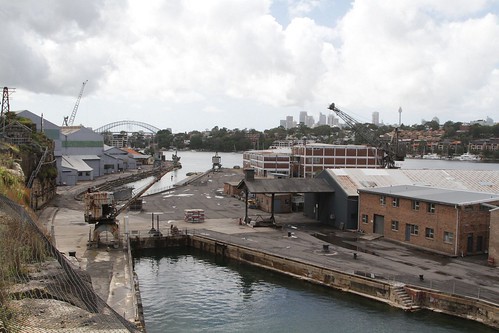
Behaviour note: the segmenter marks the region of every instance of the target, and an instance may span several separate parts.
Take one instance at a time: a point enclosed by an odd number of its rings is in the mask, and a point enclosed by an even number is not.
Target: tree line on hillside
[[[244,151],[254,149],[268,149],[274,141],[290,139],[299,140],[304,139],[322,143],[335,144],[372,144],[359,135],[354,135],[355,130],[359,129],[333,127],[326,125],[318,126],[312,128],[302,124],[288,130],[281,126],[260,132],[254,129],[231,129],[215,127],[207,131],[197,131],[173,133],[168,130],[159,130],[154,137],[150,137],[141,132],[135,132],[129,137],[128,142],[130,146],[139,149],[146,149],[149,153],[152,146],[156,149],[187,149],[203,151],[216,151],[223,152]],[[440,141],[459,142],[459,145],[454,145],[448,154],[460,154],[467,151],[467,147],[473,140],[499,138],[499,124],[488,126],[476,124],[466,126],[461,122],[455,122],[449,121],[442,125],[435,121],[431,121],[421,125],[401,125],[398,129],[394,126],[388,125],[377,126],[373,124],[367,123],[355,125],[362,131],[369,132],[378,138],[387,135],[392,135],[397,130],[405,137],[412,137],[412,145],[408,146],[408,154],[421,154],[425,152],[430,143],[423,139],[416,139],[416,135],[427,137],[436,131]],[[494,152],[482,152],[489,158],[499,159],[499,151]]]

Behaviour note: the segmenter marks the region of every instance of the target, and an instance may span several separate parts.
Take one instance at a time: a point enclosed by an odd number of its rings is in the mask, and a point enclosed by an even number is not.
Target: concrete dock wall
[[[190,246],[220,256],[278,272],[300,279],[334,288],[359,294],[364,296],[391,303],[395,302],[395,297],[392,293],[390,284],[344,273],[323,267],[314,265],[291,259],[240,246],[217,241],[203,236],[194,235],[190,237]]]
[[[455,316],[477,321],[496,328],[499,328],[499,313],[497,305],[483,300],[449,294],[429,289],[408,287],[407,292],[415,302],[422,308],[444,313]]]
[[[473,298],[448,294],[434,290],[407,285],[403,286],[404,294],[408,295],[412,301],[412,306],[407,307],[395,290],[401,287],[395,283],[384,280],[378,280],[347,273],[295,259],[281,256],[250,248],[222,241],[202,235],[181,235],[179,236],[164,237],[132,238],[131,245],[134,250],[143,249],[162,248],[180,246],[188,246],[220,256],[284,274],[299,279],[356,294],[389,304],[393,306],[408,310],[421,308],[477,321],[492,327],[499,328],[499,309],[496,304]]]

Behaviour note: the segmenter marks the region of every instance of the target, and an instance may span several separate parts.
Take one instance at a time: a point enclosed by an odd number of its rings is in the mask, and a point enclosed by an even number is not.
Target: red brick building
[[[499,207],[491,210],[490,236],[489,247],[488,261],[489,265],[494,266],[499,266]]]
[[[460,256],[485,253],[488,251],[490,234],[489,229],[491,216],[490,211],[493,207],[499,205],[499,195],[486,193],[452,190],[429,187],[406,185],[397,186],[359,189],[359,230],[368,234],[380,234],[385,238],[436,252],[454,256]]]
[[[291,149],[297,170],[293,170],[299,177],[308,178],[312,178],[322,170],[332,168],[381,168],[382,163],[383,151],[374,147],[370,147],[362,145],[336,145],[312,143],[312,144],[293,146]]]
[[[251,168],[255,170],[255,175],[259,177],[270,177],[274,175],[290,176],[291,155],[289,149],[276,149],[274,150],[247,151],[243,153],[243,168]]]
[[[276,176],[306,178],[312,178],[322,170],[330,168],[381,168],[383,155],[383,151],[374,147],[370,147],[363,145],[336,145],[328,144],[311,143],[304,145],[297,145],[293,146],[289,149],[274,149],[258,151],[248,151],[243,153],[243,168],[254,168],[256,176],[264,177]]]

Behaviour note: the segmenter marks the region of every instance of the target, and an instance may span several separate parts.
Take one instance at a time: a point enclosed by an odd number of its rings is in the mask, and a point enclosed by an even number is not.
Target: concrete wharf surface
[[[318,223],[300,213],[276,214],[276,222],[281,228],[252,227],[238,222],[244,217],[245,203],[237,198],[223,195],[223,182],[234,182],[243,179],[242,169],[222,169],[217,172],[208,172],[192,178],[170,191],[144,197],[143,211],[139,212],[128,211],[120,216],[120,232],[124,233],[125,215],[128,222],[128,231],[133,236],[148,237],[151,227],[158,228],[163,235],[167,235],[173,225],[184,232],[203,234],[224,242],[228,242],[349,273],[365,272],[385,279],[485,299],[499,305],[499,269],[488,266],[486,256],[476,256],[460,258],[452,258],[426,252],[384,240],[365,237],[355,241],[356,233],[352,231],[340,231]],[[62,252],[76,251],[77,264],[91,275],[94,289],[116,311],[132,322],[135,317],[135,307],[130,283],[131,279],[125,251],[114,249],[87,249],[86,244],[88,240],[90,228],[83,218],[83,205],[71,195],[85,189],[88,183],[71,188],[64,187],[59,189],[60,195],[53,205],[46,208],[40,218],[54,234],[57,248]],[[205,223],[191,223],[184,221],[184,209],[203,209],[205,213]],[[254,219],[259,215],[265,218],[271,215],[258,210],[249,209],[249,215]],[[333,241],[326,242],[313,235],[336,235]],[[323,252],[324,243],[329,245],[329,252]],[[420,275],[424,275],[424,280],[420,280]]]

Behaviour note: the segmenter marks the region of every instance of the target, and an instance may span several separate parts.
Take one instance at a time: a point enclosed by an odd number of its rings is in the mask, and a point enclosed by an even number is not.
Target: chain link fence
[[[45,232],[36,222],[36,216],[4,196],[0,197],[0,332],[45,332],[49,331],[72,332],[97,332],[101,331],[126,332],[138,332],[137,327],[114,311],[94,292],[89,275],[76,268],[56,249]]]

